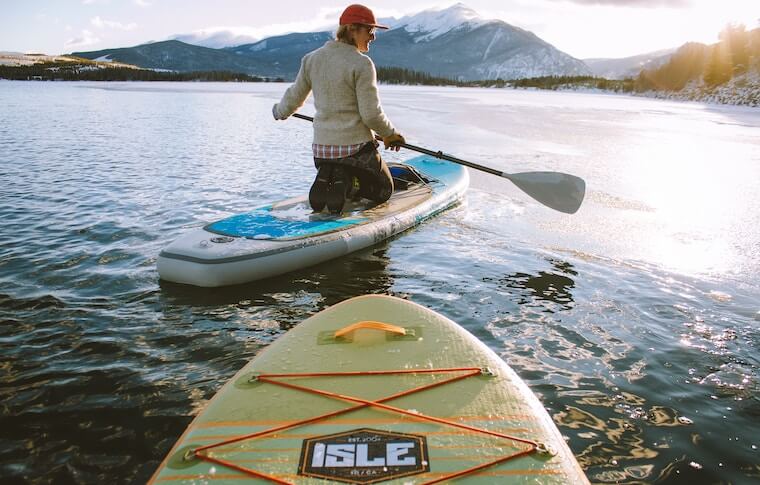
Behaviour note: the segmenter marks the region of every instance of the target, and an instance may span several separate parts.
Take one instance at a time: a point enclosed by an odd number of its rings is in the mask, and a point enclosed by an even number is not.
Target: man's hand
[[[404,144],[406,142],[403,136],[397,133],[388,136],[383,138],[383,142],[386,150],[390,148],[390,149],[395,151],[399,151],[401,147],[400,144]]]

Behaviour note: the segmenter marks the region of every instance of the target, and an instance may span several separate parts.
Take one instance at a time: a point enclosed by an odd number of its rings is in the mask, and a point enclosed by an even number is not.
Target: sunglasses
[[[371,35],[375,35],[377,31],[378,30],[374,27],[366,25],[362,25],[363,28]]]

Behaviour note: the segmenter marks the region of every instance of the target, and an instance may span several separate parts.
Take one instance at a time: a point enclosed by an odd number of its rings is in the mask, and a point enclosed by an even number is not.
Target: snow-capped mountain
[[[555,75],[588,75],[592,72],[583,62],[560,51],[534,34],[499,20],[485,19],[464,4],[459,3],[447,8],[427,10],[397,19],[379,19],[392,28],[387,31],[379,31],[369,53],[378,66],[404,68],[437,76],[461,80],[515,79]],[[232,65],[242,72],[262,76],[295,79],[303,55],[321,46],[334,35],[334,31],[325,31],[272,36],[256,42],[218,49],[192,46],[175,40],[167,42],[161,50],[149,48],[150,44],[131,48],[107,50],[112,59],[135,63],[139,56],[141,67],[180,70],[210,70],[229,69]],[[77,53],[77,55],[89,58],[102,56],[104,51],[89,53]],[[225,36],[218,32],[213,41],[219,45],[226,43]],[[176,59],[167,50],[168,46],[177,53]],[[161,53],[155,58],[150,57],[152,52]],[[212,37],[203,41],[212,43]],[[212,55],[210,51],[217,51],[218,55]]]
[[[392,23],[391,27],[400,28],[415,36],[415,42],[428,41],[457,29],[474,28],[486,22],[479,14],[462,3],[460,3],[445,9],[428,9],[417,14],[404,17]]]
[[[218,30],[216,31],[199,31],[188,34],[181,34],[172,36],[169,40],[176,40],[193,45],[217,49],[227,47],[257,42],[261,38],[248,35],[236,33],[229,30]]]
[[[534,34],[499,20],[485,19],[464,4],[459,3],[445,9],[431,9],[400,19],[391,30],[379,34],[369,53],[378,66],[401,67],[445,77],[463,80],[500,79],[515,79],[555,75],[588,75],[592,72],[583,62],[560,51]]]

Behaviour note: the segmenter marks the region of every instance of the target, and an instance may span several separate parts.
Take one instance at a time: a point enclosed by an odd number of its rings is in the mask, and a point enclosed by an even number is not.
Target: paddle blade
[[[502,173],[503,177],[508,179],[524,192],[542,204],[561,212],[571,214],[577,212],[583,201],[585,194],[585,181],[577,176],[558,172],[523,172],[525,173],[510,174]]]

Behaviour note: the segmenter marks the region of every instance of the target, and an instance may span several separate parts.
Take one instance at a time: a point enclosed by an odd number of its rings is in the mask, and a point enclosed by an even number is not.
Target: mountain
[[[394,30],[400,28],[416,36],[416,42],[427,41],[455,30],[464,30],[478,27],[486,22],[479,14],[461,2],[446,9],[429,9],[416,14],[407,16],[395,21],[389,26]]]
[[[465,80],[496,79],[517,79],[556,75],[590,75],[590,70],[583,62],[560,51],[534,34],[499,20],[488,20],[481,17],[474,11],[461,3],[444,10],[431,9],[399,20],[393,29],[379,34],[369,53],[378,66],[399,67],[426,72],[436,76]]]
[[[136,65],[146,69],[169,70],[184,72],[191,71],[229,71],[255,74],[259,67],[249,59],[238,56],[228,51],[197,46],[188,44],[175,40],[170,40],[125,48],[107,49],[98,51],[82,52],[74,52],[73,56],[102,61],[116,61]]]
[[[307,53],[321,47],[324,43],[333,38],[333,34],[329,32],[318,32],[316,33],[295,33],[272,37],[257,42],[224,49],[224,51],[230,53],[255,65],[258,72],[270,77],[283,77],[287,79],[294,79],[300,67],[301,58]]]
[[[398,19],[381,19],[393,28],[388,31],[380,32],[369,53],[378,66],[399,67],[425,72],[437,76],[465,80],[496,79],[515,79],[554,75],[590,75],[591,71],[583,62],[560,51],[534,34],[501,21],[484,19],[471,9],[461,3],[445,9],[432,9]],[[229,70],[262,76],[295,79],[303,55],[319,47],[333,37],[333,32],[291,33],[270,37],[257,42],[219,49],[197,46],[174,40],[127,48],[75,53],[74,55],[91,59],[110,59],[154,69],[167,69],[180,71],[201,70]]]
[[[246,35],[240,34],[227,30],[219,31],[201,31],[188,34],[180,34],[171,36],[170,40],[177,40],[187,44],[218,49],[226,47],[256,42],[261,39]]]
[[[666,49],[639,55],[622,58],[601,58],[583,59],[583,61],[591,70],[594,76],[610,79],[617,79],[634,78],[638,76],[642,69],[655,69],[662,66],[668,62],[676,49]]]
[[[378,32],[368,54],[378,66],[404,68],[428,73],[434,76],[463,80],[500,79],[514,79],[554,75],[587,75],[591,72],[584,63],[560,51],[531,33],[498,20],[486,20],[462,3],[445,9],[431,9],[390,22],[392,29]],[[302,56],[332,38],[333,33],[323,32],[272,37],[256,43],[230,48],[234,53],[254,59],[264,67],[266,75],[276,75],[291,79],[295,77]]]
[[[701,43],[692,42],[683,45],[671,55],[667,63],[660,66],[642,70],[637,79],[637,85],[641,88],[650,88],[677,91],[683,89],[690,81],[702,78],[712,47]]]

